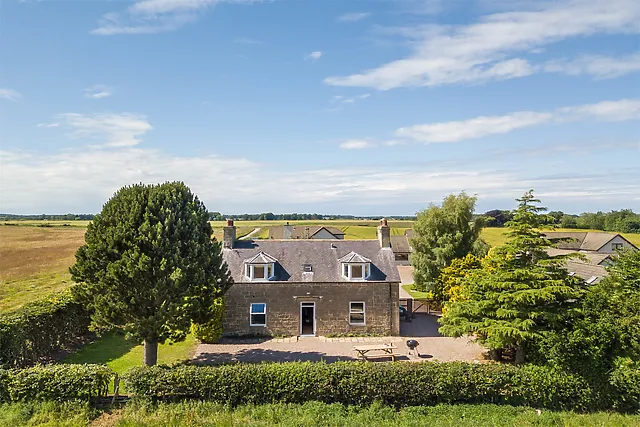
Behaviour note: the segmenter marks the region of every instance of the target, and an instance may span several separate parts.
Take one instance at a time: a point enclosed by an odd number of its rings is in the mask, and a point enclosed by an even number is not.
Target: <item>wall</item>
[[[633,248],[633,246],[631,245],[624,239],[620,236],[617,236],[614,238],[599,250],[596,252],[601,253],[615,253],[615,252],[612,248],[612,244],[615,243],[622,243],[624,248],[626,249]]]
[[[378,282],[334,283],[311,283],[265,282],[261,283],[242,283],[234,284],[225,295],[226,315],[223,327],[225,336],[236,335],[279,335],[294,336],[300,334],[300,302],[316,302],[316,336],[325,336],[330,334],[361,333],[384,335],[399,335],[398,283]],[[251,303],[267,303],[267,327],[249,327],[249,312]],[[349,325],[349,302],[359,302],[364,300],[366,309],[366,326]]]

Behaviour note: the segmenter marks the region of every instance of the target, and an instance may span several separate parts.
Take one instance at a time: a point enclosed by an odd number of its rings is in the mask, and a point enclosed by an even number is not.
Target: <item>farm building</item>
[[[269,239],[338,239],[343,240],[345,235],[343,231],[336,227],[320,226],[295,226],[287,224],[286,225],[269,227]]]
[[[378,240],[301,239],[275,240],[236,240],[234,221],[228,221],[224,230],[223,255],[235,282],[226,294],[226,315],[223,326],[226,335],[323,335],[354,332],[387,335],[399,335],[399,275],[391,248],[390,229],[384,219],[378,229]]]

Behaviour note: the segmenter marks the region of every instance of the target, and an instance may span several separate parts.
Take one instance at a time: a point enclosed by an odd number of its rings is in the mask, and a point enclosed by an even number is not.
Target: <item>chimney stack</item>
[[[381,248],[391,248],[390,233],[390,228],[388,225],[386,218],[382,218],[378,227],[377,232],[378,238]]]
[[[234,221],[230,219],[226,219],[226,225],[223,229],[223,248],[232,249],[234,245],[236,238],[236,228],[234,225]]]

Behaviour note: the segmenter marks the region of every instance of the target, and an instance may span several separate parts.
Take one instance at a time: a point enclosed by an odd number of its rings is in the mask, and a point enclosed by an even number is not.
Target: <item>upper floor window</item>
[[[618,250],[623,249],[624,244],[622,243],[612,243],[612,250]]]
[[[245,260],[244,265],[244,274],[246,278],[253,280],[272,280],[275,276],[275,265],[277,261],[276,259],[263,252],[261,252],[249,259]]]
[[[354,252],[351,252],[340,259],[342,272],[342,276],[350,280],[366,280],[371,274],[371,261],[368,259],[359,255]]]

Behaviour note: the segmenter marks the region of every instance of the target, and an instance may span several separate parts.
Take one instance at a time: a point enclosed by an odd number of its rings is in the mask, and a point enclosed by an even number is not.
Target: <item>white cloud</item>
[[[234,43],[240,44],[251,45],[262,45],[263,43],[262,41],[248,37],[242,37],[234,40]]]
[[[108,147],[118,147],[135,146],[141,142],[141,137],[148,132],[153,129],[145,116],[127,113],[117,114],[88,114],[66,113],[56,116],[62,122],[65,127],[70,129],[69,136],[76,139],[82,139],[88,142],[96,142],[97,146]]]
[[[369,148],[375,145],[371,142],[367,140],[361,139],[350,139],[343,142],[339,145],[340,148],[345,149],[360,149]]]
[[[0,88],[0,99],[4,99],[12,101],[15,101],[21,98],[22,96],[20,93],[14,90],[6,88]]]
[[[97,212],[105,201],[120,187],[134,183],[157,183],[176,180],[184,181],[206,204],[209,209],[227,212],[279,211],[284,212],[320,210],[350,212],[372,208],[374,213],[394,205],[403,213],[406,205],[426,206],[429,201],[439,202],[449,193],[464,190],[471,194],[478,194],[482,201],[501,199],[513,204],[512,199],[532,187],[548,206],[554,201],[561,203],[568,198],[579,199],[584,203],[600,200],[626,202],[640,195],[640,181],[614,173],[567,177],[526,177],[517,172],[485,169],[465,170],[450,167],[433,170],[405,166],[398,170],[383,166],[313,169],[279,169],[241,157],[227,158],[213,155],[175,156],[158,150],[124,147],[111,150],[76,149],[52,154],[33,152],[0,152],[0,189],[3,211],[19,213],[54,212]]]
[[[323,54],[323,52],[321,51],[314,51],[310,53],[306,55],[305,55],[304,59],[306,60],[310,60],[313,62],[314,62],[321,58]]]
[[[566,0],[554,2],[541,2],[533,3],[530,10],[502,12],[485,16],[472,25],[452,26],[425,26],[405,28],[405,36],[413,41],[413,53],[409,56],[357,74],[325,78],[325,84],[340,86],[369,87],[381,90],[410,86],[433,86],[445,84],[478,82],[526,76],[535,72],[538,68],[517,55],[564,39],[601,33],[637,33],[640,28],[637,23],[640,19],[640,7],[636,0],[612,0],[605,2],[598,0]]]
[[[337,21],[342,22],[356,22],[364,19],[370,16],[372,14],[368,12],[354,12],[352,13],[347,13],[342,15],[337,18]]]
[[[98,84],[85,89],[84,90],[84,96],[88,98],[97,99],[102,99],[108,97],[112,95],[112,91],[107,85]]]
[[[425,143],[448,143],[479,138],[490,135],[503,134],[519,129],[550,123],[556,123],[585,120],[620,121],[640,119],[640,99],[625,99],[616,101],[605,101],[593,104],[560,108],[552,112],[540,112],[526,111],[516,112],[501,116],[483,116],[465,120],[416,125],[397,129],[395,135],[402,138],[406,138]]]
[[[341,95],[334,95],[331,100],[332,103],[339,102],[343,104],[352,104],[358,101],[366,99],[370,97],[370,93],[363,93],[365,94],[358,95],[353,97],[347,98]]]
[[[569,75],[591,75],[598,79],[605,79],[617,77],[634,72],[640,71],[640,52],[634,54],[618,57],[611,57],[596,55],[585,55],[573,60],[566,59],[549,61],[544,66],[544,71],[561,73]]]
[[[37,124],[37,127],[44,127],[48,128],[59,127],[60,125],[60,123],[55,123],[56,122],[52,123],[48,123],[50,124],[44,123]]]
[[[122,13],[106,13],[99,21],[99,26],[90,33],[100,35],[135,34],[149,34],[172,31],[198,19],[198,13],[206,9],[221,3],[243,3],[247,4],[259,2],[261,0],[137,0]]]

